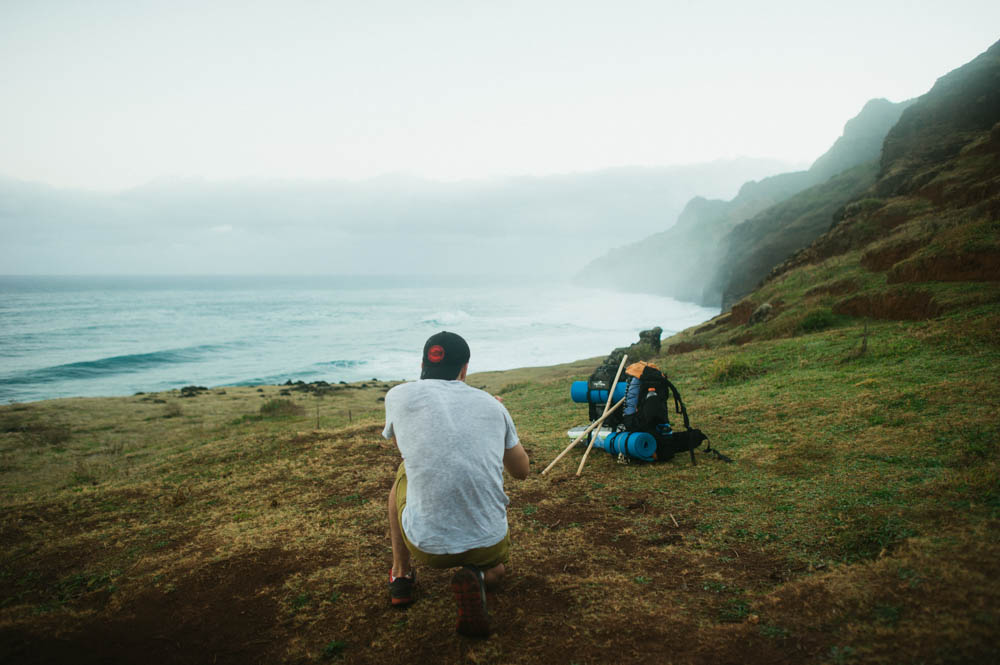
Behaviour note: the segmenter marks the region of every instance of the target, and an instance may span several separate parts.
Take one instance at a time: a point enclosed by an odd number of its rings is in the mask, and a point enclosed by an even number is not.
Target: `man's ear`
[[[465,363],[460,371],[459,376],[458,374],[457,380],[461,381],[465,381],[467,374],[469,364]]]

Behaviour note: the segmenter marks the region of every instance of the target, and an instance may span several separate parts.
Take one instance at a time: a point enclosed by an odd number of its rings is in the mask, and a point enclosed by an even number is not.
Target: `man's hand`
[[[515,446],[504,451],[503,462],[504,466],[508,473],[515,478],[521,480],[525,479],[529,475],[530,469],[530,461],[528,456],[522,445],[519,443]]]

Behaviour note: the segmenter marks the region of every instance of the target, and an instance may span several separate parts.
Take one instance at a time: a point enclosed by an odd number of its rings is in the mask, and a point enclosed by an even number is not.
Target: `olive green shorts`
[[[406,503],[407,479],[403,462],[398,467],[395,484],[396,490],[396,509],[400,524],[400,530],[406,546],[414,559],[423,564],[433,568],[452,568],[467,565],[472,565],[485,570],[492,568],[501,563],[508,563],[510,558],[510,551],[511,543],[509,530],[502,540],[491,546],[471,549],[465,552],[453,554],[432,554],[421,551],[411,543],[402,527],[402,513]]]

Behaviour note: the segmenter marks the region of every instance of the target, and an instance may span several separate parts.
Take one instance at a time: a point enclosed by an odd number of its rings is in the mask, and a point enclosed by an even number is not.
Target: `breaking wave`
[[[68,380],[82,380],[113,375],[141,372],[155,367],[195,362],[207,354],[222,349],[217,345],[201,345],[191,347],[146,353],[113,356],[91,361],[83,361],[31,370],[0,379],[0,385],[31,383],[49,383]]]
[[[456,310],[454,311],[444,311],[431,314],[422,318],[421,322],[435,325],[443,325],[452,326],[469,321],[474,317],[462,310]]]
[[[322,363],[318,363],[318,365],[335,367],[340,368],[355,368],[367,364],[367,361],[361,360],[348,360],[335,360]]]

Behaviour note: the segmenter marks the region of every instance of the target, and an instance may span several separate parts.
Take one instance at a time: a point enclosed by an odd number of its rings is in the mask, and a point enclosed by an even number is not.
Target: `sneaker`
[[[458,615],[456,629],[457,633],[470,637],[488,637],[490,631],[489,620],[486,604],[486,589],[483,571],[471,566],[465,566],[455,573],[451,581],[451,588],[454,593],[458,609]]]
[[[389,575],[389,589],[390,601],[393,606],[400,607],[405,607],[413,602],[413,591],[415,584],[415,570],[413,568],[408,575],[399,577],[393,577],[391,569]]]

